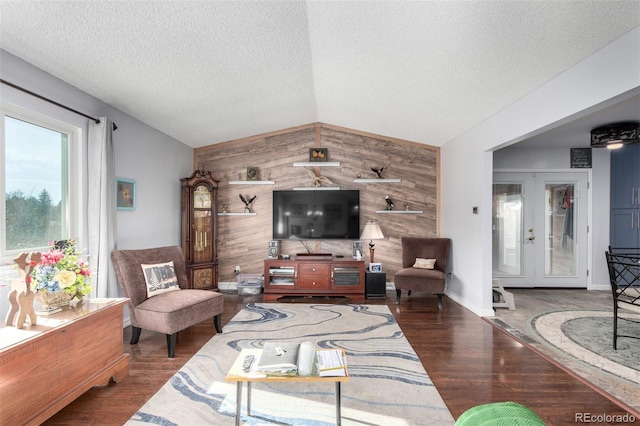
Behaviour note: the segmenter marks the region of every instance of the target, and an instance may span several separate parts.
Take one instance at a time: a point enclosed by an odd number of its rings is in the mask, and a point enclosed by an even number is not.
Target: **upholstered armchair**
[[[212,318],[217,332],[221,334],[221,315],[223,311],[223,294],[215,291],[192,289],[187,289],[187,279],[185,263],[182,250],[178,245],[158,248],[131,250],[114,250],[111,255],[118,282],[129,302],[129,309],[132,328],[131,344],[137,344],[141,333],[141,328],[166,334],[169,359],[174,357],[178,332],[194,325]]]
[[[442,309],[442,302],[446,284],[447,263],[451,246],[451,238],[433,238],[403,237],[401,241],[402,245],[402,264],[403,268],[394,275],[394,281],[397,297],[396,303],[400,303],[401,291],[407,290],[409,296],[414,291],[426,292],[437,295],[439,309]]]

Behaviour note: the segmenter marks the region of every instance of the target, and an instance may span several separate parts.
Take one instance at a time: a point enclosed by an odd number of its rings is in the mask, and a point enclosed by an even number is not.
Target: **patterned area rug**
[[[529,317],[526,322],[527,333],[537,341],[531,345],[551,357],[559,364],[617,399],[631,408],[636,413],[640,413],[640,394],[638,390],[640,383],[640,339],[618,337],[618,350],[613,351],[613,320],[611,312],[587,310],[570,310],[565,310],[540,313]],[[640,336],[639,325],[624,321],[618,321],[618,329],[625,334]],[[628,317],[639,321],[640,315],[629,313]]]
[[[598,385],[633,407],[639,407],[640,403],[637,389],[640,385],[640,339],[618,337],[617,350],[613,350],[613,320],[611,312],[587,310],[562,310],[537,314],[528,318],[526,324],[528,331],[545,345],[577,360],[590,370],[591,377],[609,375],[612,380],[610,385],[604,380],[599,380]],[[620,319],[618,323],[619,334],[626,334],[640,337],[640,325]],[[624,316],[639,321],[640,315],[629,313]],[[631,393],[620,391],[627,387],[636,390]],[[589,380],[590,376],[582,374]]]
[[[242,349],[262,347],[266,341],[314,342],[319,348],[342,348],[346,350],[351,380],[342,384],[342,425],[410,425],[423,424],[427,418],[430,425],[452,425],[455,421],[387,306],[378,305],[313,305],[270,303],[251,303],[239,312],[224,328],[222,334],[217,334],[208,342],[129,420],[128,425],[156,424],[171,425],[210,425],[233,424],[235,420],[236,396],[236,384],[224,382],[227,372]],[[241,423],[248,425],[281,424],[298,425],[335,425],[335,387],[333,383],[254,383],[252,390],[251,418],[246,415],[246,393],[243,398]]]

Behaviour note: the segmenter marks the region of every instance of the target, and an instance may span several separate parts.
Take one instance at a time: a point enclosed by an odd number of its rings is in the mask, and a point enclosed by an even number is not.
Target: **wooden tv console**
[[[265,280],[263,301],[274,301],[285,296],[341,296],[360,301],[365,300],[365,286],[364,261],[339,258],[328,255],[298,255],[293,259],[270,259],[264,261],[264,274]]]
[[[123,353],[123,307],[128,299],[101,299],[99,304],[87,300],[65,309],[59,313],[44,317],[38,316],[36,326],[27,325],[23,330],[8,325],[0,329],[0,425],[36,425],[42,423],[92,387],[99,385],[107,385],[111,379],[118,382],[127,377],[129,370],[129,354]]]

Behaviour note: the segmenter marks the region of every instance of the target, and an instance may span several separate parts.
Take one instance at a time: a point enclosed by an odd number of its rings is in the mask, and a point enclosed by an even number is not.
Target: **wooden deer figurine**
[[[26,253],[21,253],[14,261],[18,266],[21,278],[25,284],[24,290],[12,289],[9,295],[10,308],[6,320],[6,325],[13,325],[17,313],[17,319],[15,323],[16,328],[20,329],[24,328],[24,324],[28,316],[32,326],[37,325],[37,317],[33,307],[35,295],[31,289],[31,278],[30,273],[32,269],[40,260],[41,255],[38,251],[30,254]]]

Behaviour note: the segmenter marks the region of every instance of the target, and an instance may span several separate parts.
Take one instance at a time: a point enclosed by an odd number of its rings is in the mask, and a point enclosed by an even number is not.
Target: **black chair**
[[[628,253],[627,249],[614,249],[618,254],[609,253],[609,251],[605,252],[608,268],[613,297],[614,306],[613,311],[613,349],[617,349],[617,337],[640,338],[640,333],[634,336],[628,335],[618,334],[618,318],[633,323],[638,324],[640,331],[640,321],[636,321],[631,319],[619,316],[619,308],[630,308],[636,312],[640,311],[640,255]]]

